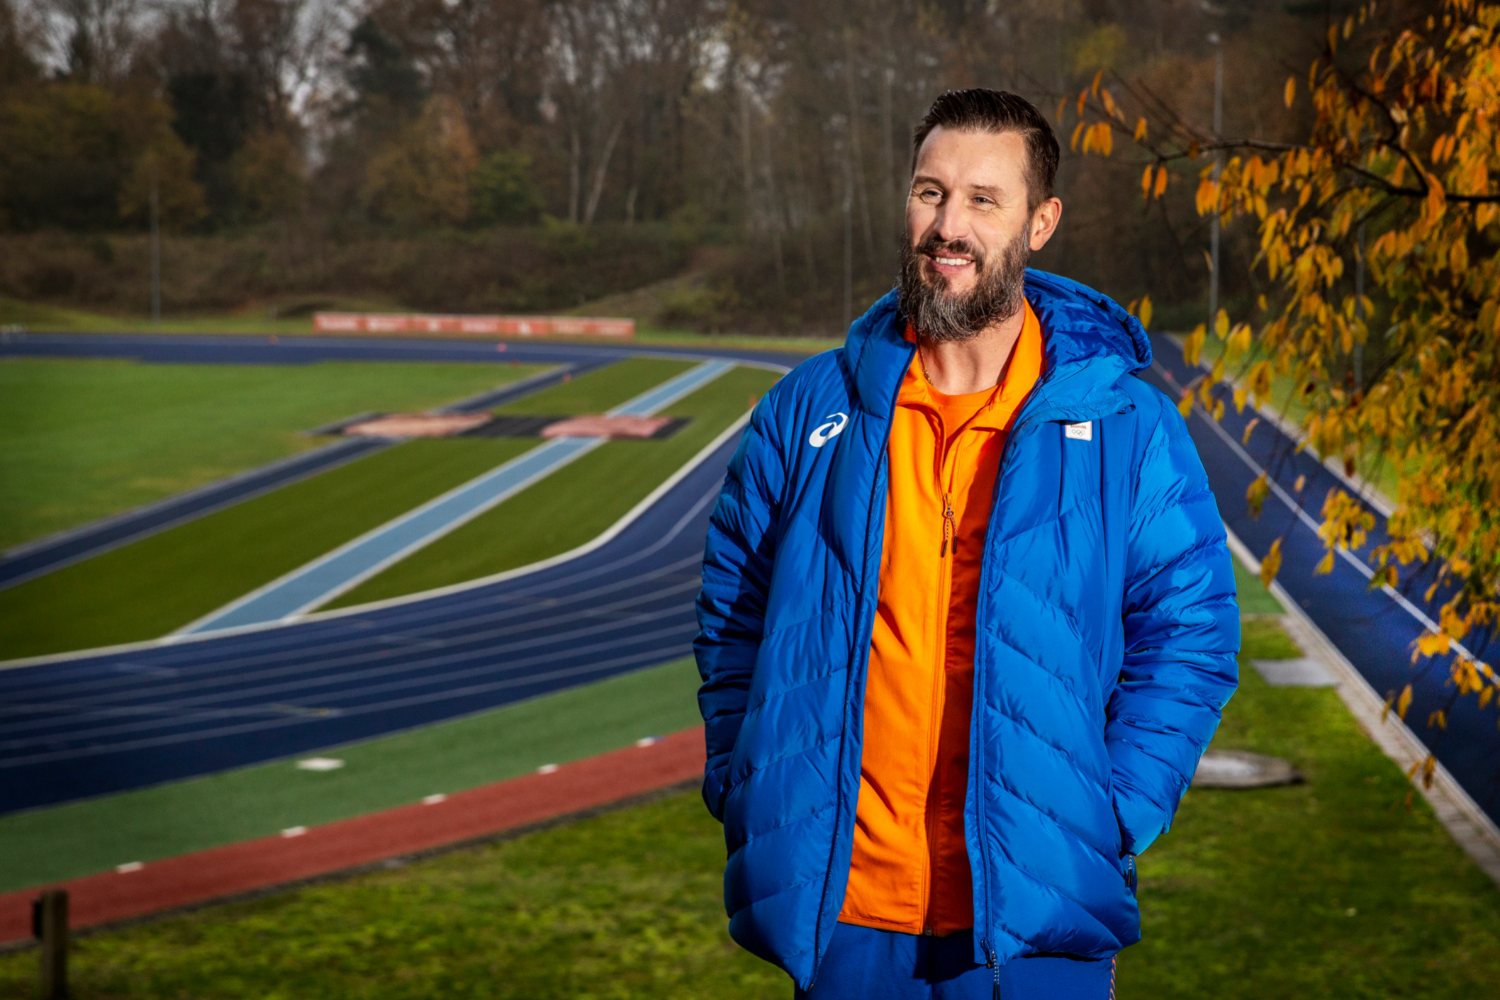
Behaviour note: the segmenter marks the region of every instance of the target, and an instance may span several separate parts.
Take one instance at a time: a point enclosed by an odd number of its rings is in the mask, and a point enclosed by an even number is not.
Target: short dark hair
[[[914,171],[918,154],[929,133],[939,126],[952,130],[1020,134],[1025,142],[1028,160],[1024,171],[1028,189],[1028,211],[1034,211],[1040,204],[1053,196],[1054,184],[1060,153],[1057,141],[1049,123],[1042,113],[1026,99],[1012,93],[982,88],[948,91],[939,96],[914,130],[912,164]]]

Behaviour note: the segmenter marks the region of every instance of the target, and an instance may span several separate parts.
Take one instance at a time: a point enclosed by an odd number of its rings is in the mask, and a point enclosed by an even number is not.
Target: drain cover
[[[1209,750],[1199,761],[1192,783],[1196,787],[1243,789],[1299,783],[1304,780],[1303,775],[1286,760],[1243,751]]]

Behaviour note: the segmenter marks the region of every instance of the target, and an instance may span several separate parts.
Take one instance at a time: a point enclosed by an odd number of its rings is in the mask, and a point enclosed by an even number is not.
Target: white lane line
[[[112,698],[123,694],[127,706],[149,696],[152,706],[184,704],[183,700],[161,703],[161,697],[216,688],[227,682],[235,685],[231,693],[241,691],[246,683],[305,673],[310,665],[324,671],[367,662],[372,637],[367,635],[335,643],[212,662],[210,670],[185,674],[180,679],[143,689],[137,685],[121,687],[110,677],[110,691],[84,681],[71,685],[48,686],[51,699],[42,706],[50,710],[89,711],[126,711],[130,708],[108,709]],[[436,635],[453,632],[453,638],[417,642],[418,648],[433,648],[477,641],[496,641],[515,635],[597,618],[600,613],[613,613],[697,586],[697,582],[663,580],[700,563],[696,556],[558,598],[548,609],[550,617],[536,617],[536,607],[508,605],[505,610],[447,620],[428,628]],[[0,704],[0,713],[29,708],[26,703],[11,701]],[[25,723],[6,726],[5,733],[14,732],[28,727]],[[569,610],[574,605],[585,605],[588,611]],[[474,631],[480,625],[488,626],[483,632]],[[615,598],[622,591],[628,596]],[[376,641],[389,636],[384,632]],[[297,662],[286,663],[289,656]]]
[[[606,443],[607,437],[554,439],[378,527],[180,629],[177,634],[196,634],[283,620],[305,612],[336,597],[494,508],[505,500]],[[712,360],[699,365],[608,411],[608,415],[647,416],[667,407],[729,371],[734,365]]]
[[[584,664],[455,689],[379,702],[346,710],[345,716],[350,717],[394,710],[445,700],[460,699],[525,685],[572,678],[593,673],[614,676],[628,671],[621,669],[610,673],[611,667],[642,669],[668,662],[673,654],[663,649],[652,649],[645,652],[603,660],[592,660]],[[267,722],[258,722],[135,740],[115,745],[71,748],[0,761],[0,770],[18,766],[107,755],[135,750],[155,748],[199,740],[261,732],[308,721],[300,718],[284,717]],[[684,639],[697,632],[696,625],[690,624],[631,637],[642,639],[665,638],[679,632]],[[604,641],[574,651],[583,653],[604,652],[619,648],[618,637],[609,637]],[[492,710],[500,705],[489,705],[455,716],[461,718]],[[532,661],[546,661],[552,657],[533,657]],[[471,670],[457,673],[470,675],[481,671]]]
[[[244,681],[271,681],[258,688],[237,687],[226,692],[218,690],[173,701],[115,707],[85,703],[44,703],[17,706],[22,710],[67,713],[75,719],[92,717],[101,721],[127,719],[68,731],[61,737],[71,742],[120,736],[191,722],[266,714],[265,699],[310,688],[319,690],[321,698],[366,695],[386,689],[426,685],[457,676],[422,673],[431,667],[460,662],[478,655],[510,654],[540,647],[544,648],[624,626],[642,626],[683,612],[682,607],[667,607],[605,623],[589,612],[562,617],[564,623],[582,621],[598,622],[590,626],[503,645],[484,643],[482,648],[468,648],[440,658],[395,662],[371,669],[369,656],[349,658],[347,665],[366,669],[310,674],[300,665],[283,666],[246,677]],[[12,751],[57,742],[57,717],[6,726],[5,733],[16,737],[0,741],[0,751]],[[695,591],[697,582],[661,589],[615,605],[621,607]],[[344,761],[313,757],[317,765],[299,761],[300,769],[323,771],[342,767]],[[409,673],[416,676],[374,685],[367,683],[382,678],[401,678]],[[367,682],[350,690],[336,690],[352,681]],[[30,736],[18,735],[28,729],[42,731]],[[481,633],[470,646],[487,638]],[[337,713],[341,718],[348,710],[340,708]]]
[[[702,509],[717,496],[718,486],[706,492],[655,544],[624,559],[556,580],[535,593],[561,588],[563,594],[551,608],[564,611],[569,605],[582,604],[601,610],[612,610],[661,597],[684,586],[697,586],[696,579],[686,584],[667,579],[701,562],[701,556],[696,554],[582,590],[576,588],[578,582],[613,572],[630,563],[642,560],[658,548],[671,543]],[[335,641],[226,657],[190,673],[180,673],[178,679],[152,686],[147,693],[153,697],[211,687],[222,677],[239,686],[247,682],[303,672],[310,661],[325,669],[366,662],[371,636],[341,633]],[[504,626],[507,621],[533,615],[526,623],[539,627],[574,621],[583,616],[571,612],[536,620],[534,608],[511,606],[496,611],[497,595],[467,605],[483,613],[449,617],[430,623],[409,615],[426,634],[452,637],[455,643],[475,637],[490,639],[511,634],[517,628]],[[76,697],[98,690],[108,699],[108,688],[121,688],[116,677],[103,682],[92,679],[47,688],[54,696],[67,692]],[[633,596],[599,605],[599,600],[625,591]],[[125,689],[126,695],[141,695],[138,683]],[[488,631],[474,633],[477,625],[491,625]],[[390,629],[404,624],[392,621]],[[98,704],[84,700],[82,706]]]
[[[1258,475],[1265,473],[1271,492],[1294,513],[1299,521],[1317,536],[1320,523],[1310,516],[1244,448],[1219,423],[1195,404],[1193,413],[1204,421],[1244,464]],[[1441,632],[1438,624],[1404,595],[1387,584],[1382,584],[1381,591],[1431,633]],[[1341,559],[1356,570],[1368,581],[1373,579],[1374,571],[1363,561],[1342,546],[1334,550]],[[1477,658],[1461,643],[1451,639],[1452,648],[1466,658],[1472,660]],[[1171,374],[1154,361],[1152,367],[1173,386],[1179,385]]]

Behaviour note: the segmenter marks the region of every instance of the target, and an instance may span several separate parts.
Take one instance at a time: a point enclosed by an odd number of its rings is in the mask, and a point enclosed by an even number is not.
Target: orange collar
[[[968,426],[993,430],[1007,430],[1041,374],[1043,358],[1043,333],[1039,320],[1027,301],[1023,326],[1001,379],[990,398],[976,414]],[[902,380],[897,399],[898,405],[922,406],[934,410],[939,409],[922,369],[921,356],[917,353]],[[909,325],[904,336],[910,341],[915,341],[915,332]]]

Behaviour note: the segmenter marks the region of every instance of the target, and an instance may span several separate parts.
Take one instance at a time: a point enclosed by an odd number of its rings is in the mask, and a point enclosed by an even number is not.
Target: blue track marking
[[[491,509],[540,480],[602,445],[607,437],[553,439],[383,525],[181,629],[177,634],[188,635],[264,624],[290,618],[321,605]],[[700,364],[609,411],[611,416],[648,416],[675,403],[733,368],[729,362],[711,361]]]

